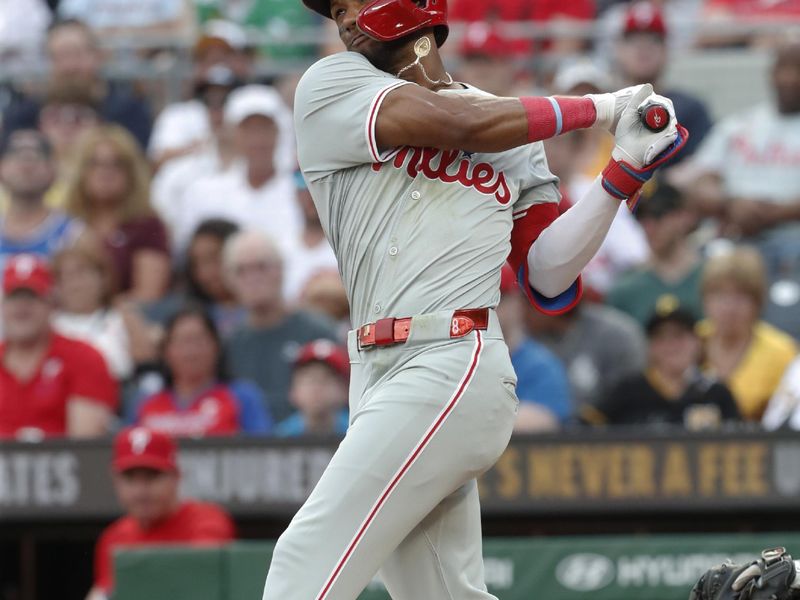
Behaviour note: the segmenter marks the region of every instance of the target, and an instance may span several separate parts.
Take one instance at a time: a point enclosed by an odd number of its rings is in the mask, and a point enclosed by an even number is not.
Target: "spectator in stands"
[[[239,162],[226,172],[199,179],[187,189],[180,205],[185,209],[176,223],[172,224],[176,248],[185,248],[188,237],[200,221],[210,218],[226,218],[244,227],[257,228],[275,239],[286,257],[298,246],[303,226],[303,217],[297,201],[294,174],[295,165],[288,169],[286,138],[291,135],[291,115],[275,90],[266,86],[252,85],[235,90],[229,97],[225,109],[225,123],[234,129]]]
[[[133,92],[128,85],[117,82],[110,82],[103,77],[101,72],[102,62],[100,50],[92,30],[82,22],[71,18],[54,23],[49,29],[46,48],[51,67],[49,76],[51,84],[59,85],[63,82],[73,82],[91,92],[103,120],[121,125],[131,132],[142,147],[147,147],[151,125],[151,113],[147,101]],[[34,127],[38,121],[39,102],[31,98],[23,98],[8,109],[4,115],[3,127],[7,133],[25,127]]]
[[[702,13],[698,16],[703,22],[715,25],[714,29],[701,37],[698,43],[705,47],[741,47],[748,44],[764,47],[775,43],[775,30],[758,28],[762,23],[786,26],[790,23],[800,21],[800,3],[795,0],[778,0],[755,2],[751,0],[705,0],[702,4]]]
[[[456,0],[450,10],[450,20],[455,21],[463,21],[468,23],[481,22],[493,23],[500,22],[534,22],[539,25],[546,24],[585,24],[591,21],[595,15],[593,0],[574,0],[570,2],[555,0],[540,0],[533,2],[526,0],[488,0],[481,2],[470,0]],[[578,52],[584,49],[584,41],[578,37],[563,37],[557,40],[539,39],[534,43],[528,42],[529,36],[525,36],[514,41],[515,48],[522,52],[546,51],[566,54]]]
[[[348,429],[349,415],[347,407],[350,370],[349,357],[346,349],[328,340],[323,339],[310,342],[301,348],[294,365],[289,393],[290,401],[297,411],[277,425],[275,432],[279,437],[296,437],[312,435],[344,435]]]
[[[149,171],[143,155],[132,136],[119,126],[109,125],[95,129],[82,139],[76,158],[76,167],[66,192],[66,205],[70,214],[83,220],[104,243],[112,259],[118,279],[118,292],[134,300],[146,302],[160,299],[167,290],[171,269],[166,228],[154,214],[149,202]]]
[[[221,124],[221,108],[218,104],[231,90],[250,79],[252,68],[252,56],[247,50],[247,38],[245,32],[237,25],[231,22],[215,19],[205,24],[203,33],[195,44],[192,57],[194,65],[192,99],[168,104],[157,117],[147,154],[156,165],[163,166],[175,159],[201,152],[215,136],[215,129]]]
[[[117,0],[48,0],[57,6],[57,11],[61,18],[79,19],[87,24],[106,41],[111,41],[121,38],[136,39],[149,38],[168,46],[184,47],[194,37],[195,27],[195,3],[191,0],[140,0],[132,11],[126,3]]]
[[[321,338],[335,340],[335,332],[328,322],[315,315],[301,311],[292,311],[286,305],[282,294],[283,264],[278,246],[261,232],[245,231],[234,236],[226,242],[223,257],[226,277],[238,301],[247,311],[247,323],[231,336],[226,348],[229,368],[233,376],[251,380],[258,384],[266,395],[272,417],[279,423],[291,413],[288,395],[292,366],[301,345]]]
[[[762,426],[769,430],[773,430],[786,427],[796,431],[800,429],[800,356],[787,367],[781,382],[768,404],[762,420]]]
[[[0,149],[0,180],[9,198],[8,206],[4,214],[0,214],[0,271],[8,259],[16,254],[27,253],[49,258],[60,249],[76,241],[84,230],[83,224],[60,211],[48,208],[45,204],[45,195],[55,178],[55,165],[51,145],[41,133],[33,129],[16,130],[6,138]]]
[[[285,296],[290,303],[296,302],[307,284],[316,274],[326,271],[337,271],[338,265],[337,260],[323,230],[320,218],[302,173],[298,171],[294,176],[297,198],[303,217],[303,230],[299,237],[297,246],[288,254],[284,254],[287,263],[286,280],[284,287]]]
[[[3,272],[3,285],[2,317],[5,340],[0,346],[0,438],[15,438],[35,440],[51,436],[66,436],[82,438],[104,435],[110,430],[113,412],[117,405],[117,385],[111,376],[101,355],[88,344],[62,336],[51,329],[52,297],[52,274],[43,259],[27,254],[20,254],[8,261]]]
[[[130,336],[121,312],[111,306],[114,289],[114,277],[113,268],[104,247],[91,236],[86,236],[80,242],[62,250],[55,255],[53,262],[58,310],[54,315],[53,322],[55,330],[64,335],[84,341],[100,351],[114,376],[121,381],[133,375],[133,364]]]
[[[642,199],[638,206],[636,215],[646,235],[650,250],[650,261],[618,279],[606,297],[607,304],[630,315],[644,326],[654,311],[667,309],[680,305],[693,314],[700,315],[702,311],[700,296],[700,281],[703,264],[699,253],[688,237],[696,219],[688,209],[680,191],[660,181],[651,195]]]
[[[63,81],[51,85],[46,92],[39,114],[38,127],[53,147],[56,167],[56,180],[46,196],[46,202],[51,207],[63,209],[65,202],[65,186],[70,174],[70,170],[74,167],[73,160],[81,137],[88,131],[99,125],[100,119],[97,106],[89,90],[77,81]]]
[[[672,89],[664,89],[661,81],[668,63],[669,54],[668,45],[668,31],[665,18],[661,8],[658,4],[648,1],[632,2],[624,17],[624,24],[621,36],[618,40],[615,55],[620,85],[636,85],[644,83],[652,83],[660,94],[668,97],[673,101],[676,113],[684,126],[690,131],[691,135],[684,149],[671,164],[676,164],[694,153],[711,128],[712,122],[705,105],[698,99],[684,92]]]
[[[224,66],[217,66],[212,68],[196,86],[196,100],[203,112],[203,123],[209,122],[201,127],[188,123],[182,124],[180,119],[167,127],[182,127],[174,135],[193,135],[208,129],[207,134],[172,157],[161,164],[154,176],[152,186],[152,203],[165,223],[174,228],[177,221],[186,209],[182,204],[187,188],[198,179],[227,171],[235,160],[234,130],[224,124],[224,106],[230,93],[238,83],[232,70]]]
[[[514,66],[514,58],[519,59],[524,56],[514,44],[503,37],[490,24],[483,22],[469,23],[465,30],[460,50],[461,60],[455,78],[460,81],[468,81],[472,85],[484,91],[501,97],[511,96],[515,81],[523,70]]]
[[[298,307],[305,311],[323,316],[334,324],[338,339],[343,343],[346,342],[348,331],[353,328],[351,324],[349,303],[347,293],[338,270],[320,270],[308,280],[301,292]]]
[[[503,333],[511,355],[511,361],[517,376],[516,392],[520,402],[514,428],[515,432],[526,433],[555,431],[572,416],[573,410],[568,378],[563,363],[545,347],[527,335],[524,323],[524,311],[528,310],[526,301],[518,285],[512,269],[506,265],[503,269],[501,281],[501,299],[497,308],[497,313]]]
[[[206,308],[224,339],[245,322],[246,312],[236,301],[223,273],[222,250],[227,239],[240,230],[235,223],[221,219],[210,219],[201,223],[193,234],[188,247],[183,287],[158,302],[145,307],[145,312],[148,318],[157,323],[163,324],[181,307],[189,303],[200,304]]]
[[[272,427],[271,419],[265,410],[266,403],[261,392],[255,385],[242,381],[231,381],[228,376],[220,336],[209,314],[200,307],[187,306],[175,314],[167,324],[163,345],[162,359],[165,389],[144,399],[136,410],[135,423],[139,425],[180,437],[197,437],[240,434],[264,435],[269,433]]]
[[[0,3],[0,38],[3,42],[0,52],[0,59],[5,67],[13,65],[14,69],[13,75],[17,75],[26,70],[34,67],[41,58],[41,50],[48,26],[51,20],[51,13],[48,4],[45,0],[31,0],[23,4],[6,0]]]
[[[112,465],[114,488],[125,515],[107,527],[98,540],[95,550],[94,584],[86,600],[104,600],[112,595],[114,587],[114,554],[118,549],[170,544],[187,544],[203,546],[223,545],[235,539],[235,526],[230,517],[216,505],[189,500],[182,500],[179,495],[180,476],[175,443],[168,435],[141,427],[126,429],[119,433],[114,441]]]
[[[705,266],[702,277],[702,299],[707,320],[702,331],[705,338],[706,371],[726,383],[733,393],[743,418],[752,421],[760,420],[769,401],[775,392],[786,369],[798,352],[797,344],[790,336],[759,320],[766,293],[766,278],[763,260],[755,248],[739,247],[732,252],[711,258]]]
[[[543,315],[532,309],[526,311],[527,322],[530,333],[536,340],[543,344],[561,360],[566,367],[576,410],[581,410],[583,406],[597,402],[620,380],[627,375],[641,371],[644,367],[646,354],[646,342],[641,329],[635,321],[626,315],[608,307],[584,302],[567,314],[556,316]]]
[[[766,320],[796,336],[800,336],[800,41],[788,42],[778,51],[772,72],[774,104],[758,106],[751,110],[728,118],[717,124],[695,157],[693,165],[702,175],[689,183],[686,190],[693,206],[705,214],[719,218],[726,235],[756,243],[766,262],[769,290],[765,313]]]
[[[701,373],[699,369],[702,342],[695,330],[696,318],[682,306],[652,313],[646,327],[649,345],[647,366],[644,371],[627,377],[618,382],[597,405],[584,407],[581,417],[591,424],[659,426],[664,425],[680,425],[691,431],[719,428],[724,422],[740,419],[738,409],[731,393],[725,385]]]

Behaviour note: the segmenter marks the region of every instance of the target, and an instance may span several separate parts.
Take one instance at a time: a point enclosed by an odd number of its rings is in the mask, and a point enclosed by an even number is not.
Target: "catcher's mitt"
[[[689,600],[800,600],[800,590],[792,587],[796,577],[795,563],[783,547],[762,551],[762,558],[745,565],[726,563],[708,570],[700,579],[691,592]]]

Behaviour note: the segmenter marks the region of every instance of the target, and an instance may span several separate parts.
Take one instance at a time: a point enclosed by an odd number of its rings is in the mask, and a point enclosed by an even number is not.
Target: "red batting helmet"
[[[424,28],[434,27],[437,45],[441,47],[450,32],[447,23],[447,0],[374,0],[364,6],[356,19],[359,29],[374,39],[384,42],[393,41]],[[328,18],[332,18],[330,10],[331,0],[303,0],[305,5]]]

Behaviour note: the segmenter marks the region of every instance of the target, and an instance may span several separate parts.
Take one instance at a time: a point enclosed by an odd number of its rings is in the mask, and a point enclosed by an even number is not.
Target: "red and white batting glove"
[[[651,84],[644,84],[634,95],[620,118],[615,135],[616,141],[611,160],[603,172],[603,188],[614,197],[627,202],[629,210],[634,211],[642,187],[662,164],[669,160],[683,148],[689,136],[688,131],[678,123],[672,102],[668,98],[654,94]],[[653,102],[661,104],[666,107],[670,117],[670,124],[663,131],[653,132],[646,128],[641,119],[639,109]]]
[[[583,97],[591,99],[594,103],[596,111],[597,117],[593,127],[603,129],[615,134],[619,122],[625,110],[631,102],[632,98],[641,90],[644,88],[644,84],[625,88],[612,93],[596,94],[589,94]],[[652,93],[652,86],[649,91]]]

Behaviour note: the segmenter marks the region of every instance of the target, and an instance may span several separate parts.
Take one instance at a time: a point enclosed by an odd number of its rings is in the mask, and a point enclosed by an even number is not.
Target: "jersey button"
[[[411,195],[412,199],[417,200],[418,200],[421,198],[421,194],[419,191],[415,190],[411,192]]]
[[[398,253],[398,248],[394,246],[392,246],[389,250],[389,255],[392,256],[396,256]]]
[[[374,313],[378,314],[381,312],[382,308],[381,304],[377,303],[376,303],[373,308],[374,309]]]

